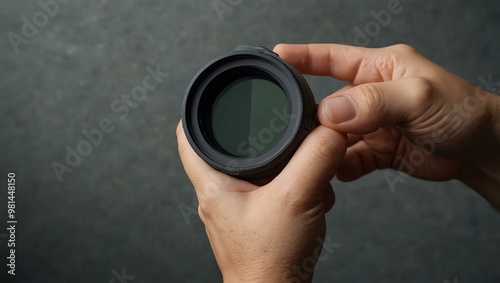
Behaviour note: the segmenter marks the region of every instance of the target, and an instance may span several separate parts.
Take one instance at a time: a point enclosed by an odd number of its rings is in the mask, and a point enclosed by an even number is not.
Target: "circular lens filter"
[[[198,155],[211,166],[220,171],[245,180],[258,180],[276,175],[284,168],[308,133],[313,129],[316,123],[316,106],[312,92],[301,74],[271,51],[262,47],[239,46],[235,51],[215,59],[202,68],[194,78],[188,88],[184,99],[182,117],[184,131],[190,144]]]

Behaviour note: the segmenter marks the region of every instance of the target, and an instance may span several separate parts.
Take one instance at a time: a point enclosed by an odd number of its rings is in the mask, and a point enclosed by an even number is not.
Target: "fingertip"
[[[321,101],[318,106],[318,117],[320,124],[327,127],[338,131],[351,133],[348,126],[347,130],[344,124],[356,118],[358,111],[358,107],[356,101],[349,94],[350,90],[354,88],[352,84],[348,84]]]
[[[422,116],[431,107],[437,107],[433,90],[433,86],[425,79],[417,77],[403,79],[384,82],[367,83],[356,86],[340,93],[336,93],[324,99],[320,104],[318,111],[318,119],[324,125],[337,130],[354,134],[366,134],[371,133],[379,129],[379,128],[407,123]]]
[[[181,121],[178,125],[176,131],[178,146],[178,153],[184,168],[188,176],[191,180],[195,188],[198,184],[197,180],[206,173],[215,171],[199,157],[189,143],[185,134]]]
[[[282,52],[287,49],[286,48],[287,44],[282,43],[278,43],[278,44],[274,46],[273,51],[274,52],[278,54],[282,53]]]
[[[176,130],[176,134],[178,146],[178,151],[181,158],[182,160],[183,155],[184,155],[187,149],[187,139],[185,135],[182,123],[182,119],[178,124]]]
[[[286,61],[290,61],[294,57],[293,55],[294,49],[292,44],[279,43],[273,48],[273,52],[274,52],[279,55],[279,57]]]
[[[357,106],[355,102],[351,96],[347,95],[340,96],[329,99],[324,102],[323,107],[324,111],[323,112],[327,119],[331,121],[332,123],[339,124],[350,121],[356,118],[357,114]]]
[[[179,137],[179,135],[184,134],[182,123],[182,120],[180,120],[177,125],[176,130],[176,136]]]
[[[351,105],[347,110],[343,105],[336,104],[334,100],[346,100],[344,96],[338,93],[324,99],[320,102],[317,108],[317,113],[318,119],[321,125],[326,127],[330,129],[348,133],[352,133],[351,129],[345,127],[345,122],[339,122],[340,119],[345,116],[351,116],[356,115],[351,112],[356,111]],[[345,104],[345,101],[340,101],[340,104]]]

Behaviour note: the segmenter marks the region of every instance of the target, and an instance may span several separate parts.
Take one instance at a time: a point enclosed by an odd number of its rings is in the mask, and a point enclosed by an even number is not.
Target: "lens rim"
[[[275,53],[247,51],[233,52],[215,59],[203,67],[194,78],[188,87],[183,104],[182,122],[187,139],[197,154],[211,166],[220,171],[247,180],[254,180],[269,177],[278,173],[282,170],[307,134],[311,131],[314,126],[316,107],[311,91],[304,78],[292,67],[282,60]],[[252,76],[259,76],[267,78],[282,88],[288,102],[288,112],[290,116],[285,131],[274,145],[265,152],[255,157],[237,157],[223,152],[215,147],[209,136],[210,131],[207,116],[212,110],[213,102],[224,88],[238,79]]]

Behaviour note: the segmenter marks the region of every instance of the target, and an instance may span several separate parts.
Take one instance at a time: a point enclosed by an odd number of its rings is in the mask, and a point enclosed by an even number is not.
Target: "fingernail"
[[[354,103],[350,97],[344,96],[337,97],[326,101],[325,106],[325,112],[328,119],[333,123],[342,123],[354,119],[357,115]]]

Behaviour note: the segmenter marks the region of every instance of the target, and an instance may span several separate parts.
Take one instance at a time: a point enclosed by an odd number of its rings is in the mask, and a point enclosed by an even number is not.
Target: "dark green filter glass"
[[[255,157],[269,150],[282,137],[288,123],[288,104],[286,96],[284,92],[279,85],[265,78],[257,77],[248,77],[237,80],[223,89],[214,102],[212,112],[212,132],[214,141],[223,151],[237,157]]]

